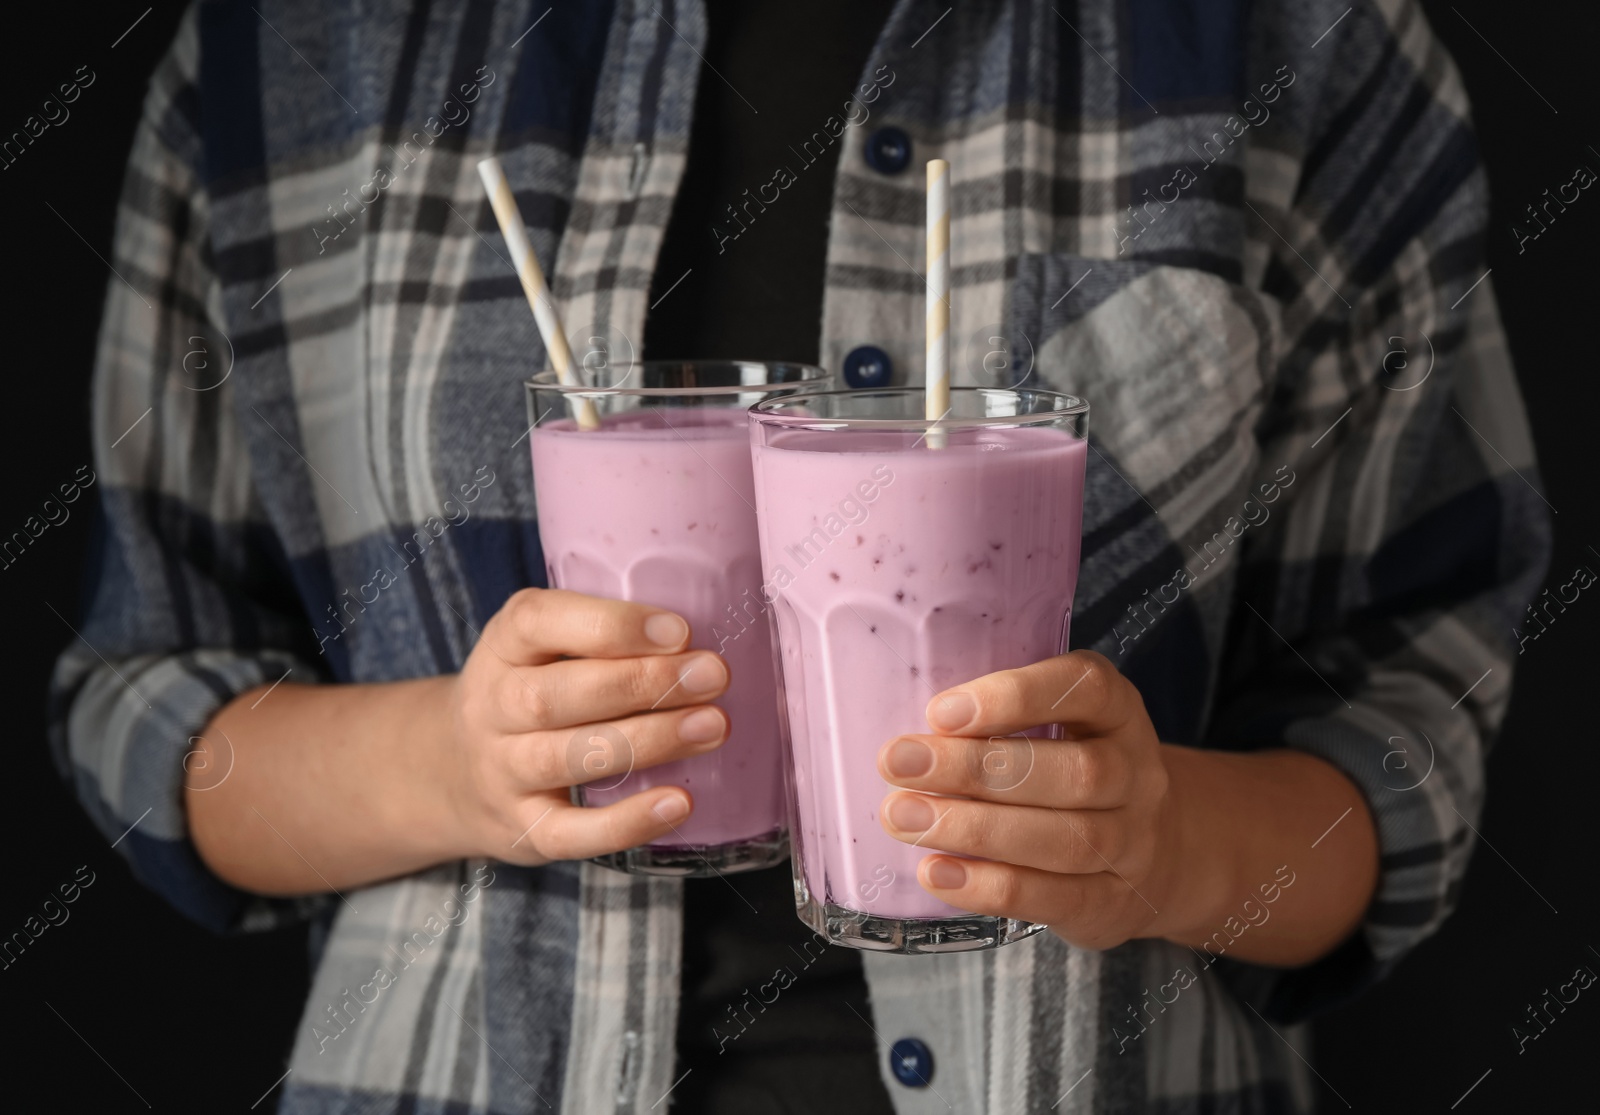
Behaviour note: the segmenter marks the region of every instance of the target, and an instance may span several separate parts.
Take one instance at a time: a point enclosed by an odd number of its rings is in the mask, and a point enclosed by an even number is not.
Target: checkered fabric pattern
[[[1294,972],[1263,969],[1153,941],[1079,952],[1048,933],[991,953],[865,960],[879,1042],[917,1033],[939,1058],[932,1088],[889,1087],[900,1113],[1309,1111],[1300,1019],[1380,978],[1454,906],[1483,796],[1483,757],[1509,700],[1514,625],[1543,573],[1550,545],[1530,441],[1484,266],[1485,186],[1459,78],[1411,0],[977,0],[900,0],[879,37],[848,121],[793,140],[840,144],[820,340],[825,365],[867,342],[890,354],[897,382],[920,383],[922,174],[872,170],[863,141],[887,124],[911,137],[914,168],[936,155],[952,163],[952,364],[956,383],[993,382],[990,336],[1007,339],[1005,376],[1049,383],[1092,400],[1092,443],[1073,642],[1105,652],[1140,686],[1163,739],[1219,748],[1297,747],[1334,763],[1361,787],[1379,824],[1381,887],[1360,931],[1330,958]],[[543,349],[475,176],[478,158],[499,154],[570,328],[642,338],[653,267],[682,172],[707,20],[699,0],[573,3],[201,0],[153,80],[125,179],[96,370],[93,417],[103,515],[80,639],[61,656],[53,695],[55,751],[91,815],[120,845],[141,880],[219,931],[317,919],[320,957],[281,1112],[647,1112],[671,1105],[682,889],[585,865],[456,864],[333,899],[269,900],[237,892],[207,872],[187,839],[181,793],[187,743],[234,694],[276,680],[373,683],[458,669],[486,618],[518,587],[544,584],[519,392]],[[1172,1005],[1133,1028],[1148,989],[1170,988],[1179,969],[1189,976]],[[362,594],[380,568],[392,574],[377,603]],[[330,1014],[349,1021],[338,1040],[322,1040]]]

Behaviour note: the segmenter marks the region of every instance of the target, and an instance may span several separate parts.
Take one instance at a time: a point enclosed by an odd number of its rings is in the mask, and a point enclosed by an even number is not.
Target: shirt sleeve
[[[1254,204],[1284,239],[1272,239],[1262,285],[1283,307],[1284,336],[1276,385],[1258,429],[1264,466],[1280,465],[1271,522],[1246,545],[1211,736],[1215,747],[1292,747],[1330,762],[1359,786],[1375,819],[1381,855],[1378,889],[1358,932],[1329,957],[1287,972],[1220,959],[1218,969],[1240,995],[1273,1018],[1292,1022],[1345,999],[1384,976],[1411,949],[1439,928],[1456,904],[1484,797],[1484,758],[1506,711],[1523,613],[1549,563],[1550,525],[1528,427],[1484,264],[1487,193],[1461,87],[1452,64],[1409,3],[1352,18],[1327,69],[1316,130],[1289,205]],[[1310,847],[1282,852],[1290,871],[1312,861]]]
[[[222,324],[220,289],[212,269],[208,202],[202,183],[195,13],[192,8],[152,81],[134,141],[116,219],[112,264],[93,377],[94,482],[99,501],[82,616],[53,673],[50,716],[52,753],[90,816],[141,880],[187,916],[217,931],[267,927],[314,911],[323,899],[271,900],[243,893],[207,870],[189,839],[183,797],[186,777],[213,789],[232,771],[232,747],[208,722],[222,706],[247,689],[289,677],[304,683],[321,678],[312,631],[294,592],[287,558],[262,511],[234,411],[232,343]],[[195,746],[202,735],[216,752],[205,770]]]

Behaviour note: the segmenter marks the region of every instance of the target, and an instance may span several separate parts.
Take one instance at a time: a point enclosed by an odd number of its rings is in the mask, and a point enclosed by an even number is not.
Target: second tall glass
[[[625,366],[615,387],[564,386],[546,372],[528,383],[532,455],[539,530],[551,587],[665,607],[690,622],[693,648],[717,650],[730,665],[731,687],[717,702],[731,719],[730,739],[713,754],[633,770],[630,744],[616,729],[575,736],[568,762],[579,782],[596,770],[595,753],[604,748],[627,771],[575,786],[574,799],[579,805],[605,805],[644,789],[677,784],[693,795],[695,809],[668,840],[602,857],[597,862],[634,873],[687,876],[755,869],[779,862],[787,853],[782,752],[755,514],[746,408],[761,399],[825,386],[825,372],[810,365],[740,361],[676,361]],[[580,429],[572,416],[584,405],[598,413],[599,429]]]
[[[1064,651],[1079,563],[1088,406],[1077,398],[1043,390],[956,389],[934,440],[920,388],[822,393],[761,402],[752,409],[756,499],[763,555],[774,600],[792,777],[794,881],[801,920],[835,943],[863,949],[916,953],[996,947],[1042,928],[1031,923],[961,911],[923,890],[916,879],[920,860],[940,845],[937,824],[921,847],[895,840],[881,827],[877,814],[890,787],[877,772],[878,750],[896,735],[929,731],[924,710],[938,692],[994,671],[1028,665]],[[989,765],[1019,749],[973,742],[974,775],[993,791],[1013,790],[1031,771]]]

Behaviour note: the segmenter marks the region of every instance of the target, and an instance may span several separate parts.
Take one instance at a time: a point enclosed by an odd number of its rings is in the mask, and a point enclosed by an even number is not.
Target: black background
[[[282,1074],[308,978],[300,932],[221,940],[191,926],[132,880],[55,775],[45,748],[44,693],[53,659],[72,634],[48,606],[74,619],[89,517],[82,499],[65,525],[50,528],[0,579],[6,624],[5,763],[0,801],[0,936],[9,936],[85,863],[98,875],[62,925],[50,927],[0,978],[6,1032],[2,1107],[25,1110],[248,1110]],[[1596,1109],[1600,987],[1585,993],[1520,1053],[1511,1026],[1530,1032],[1525,1009],[1583,965],[1600,965],[1594,795],[1600,770],[1593,724],[1600,600],[1584,594],[1522,656],[1511,713],[1490,762],[1489,801],[1460,907],[1453,919],[1378,989],[1317,1023],[1316,1044],[1323,1110],[1492,1112]],[[115,47],[111,45],[145,9],[141,3],[7,7],[0,84],[0,131],[9,134],[82,64],[97,75],[61,126],[48,131],[0,176],[0,207],[9,229],[1,272],[8,403],[0,430],[0,536],[19,528],[80,466],[92,462],[86,390],[104,291],[115,201],[147,76],[170,40],[183,5],[160,3]],[[1592,3],[1537,6],[1463,0],[1423,5],[1461,69],[1478,125],[1494,197],[1488,257],[1534,427],[1546,496],[1557,510],[1552,588],[1582,563],[1600,568],[1600,531],[1592,495],[1599,396],[1590,341],[1599,313],[1592,249],[1600,232],[1600,199],[1587,193],[1519,255],[1511,220],[1585,163],[1600,172],[1600,127],[1593,92],[1600,14]]]

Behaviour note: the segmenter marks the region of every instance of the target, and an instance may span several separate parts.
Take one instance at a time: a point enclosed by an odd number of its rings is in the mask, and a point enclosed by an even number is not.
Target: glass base
[[[785,829],[778,828],[756,837],[717,845],[643,846],[593,858],[592,862],[623,872],[634,874],[690,878],[707,877],[762,869],[782,862],[790,851]]]
[[[1043,929],[1046,925],[1006,918],[972,914],[940,918],[897,918],[877,916],[816,901],[797,880],[797,914],[804,923],[833,944],[856,949],[909,955],[971,951],[996,948],[1026,938]]]

